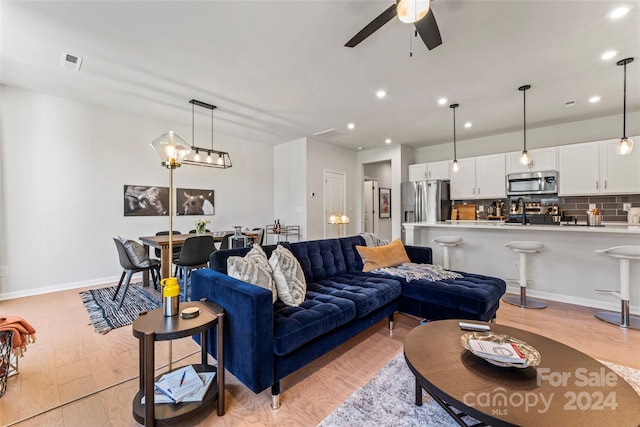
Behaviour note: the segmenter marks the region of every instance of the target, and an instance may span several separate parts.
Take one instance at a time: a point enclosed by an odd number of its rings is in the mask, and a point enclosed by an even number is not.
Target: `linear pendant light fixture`
[[[459,104],[455,103],[456,104],[451,104],[450,107],[453,111],[453,138],[454,158],[452,168],[453,172],[458,172],[459,170],[459,165],[457,161],[456,140],[456,128],[455,111],[459,106]]]
[[[531,159],[527,150],[526,141],[526,91],[532,87],[529,85],[523,85],[518,88],[518,90],[523,92],[523,134],[524,138],[523,149],[522,153],[520,157],[520,162],[523,166],[529,164]]]
[[[213,112],[217,107],[213,105],[193,99],[188,102],[192,105],[192,140],[191,153],[183,161],[183,163],[192,165],[226,169],[232,167],[229,153],[213,149]],[[204,148],[195,146],[195,106],[201,107],[211,111],[211,148]]]
[[[634,58],[630,57],[619,61],[617,63],[618,66],[624,66],[624,84],[623,88],[624,92],[623,99],[623,135],[616,145],[615,150],[617,155],[626,155],[631,153],[633,149],[633,140],[632,140],[626,136],[626,68],[627,64],[633,62]]]

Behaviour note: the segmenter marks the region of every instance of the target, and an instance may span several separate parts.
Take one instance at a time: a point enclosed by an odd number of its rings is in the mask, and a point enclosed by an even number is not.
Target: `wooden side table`
[[[188,307],[197,307],[201,310],[198,317],[190,319],[183,319],[179,316],[165,317],[161,308],[140,315],[133,323],[133,335],[139,339],[139,390],[133,400],[133,416],[136,421],[147,426],[153,426],[157,421],[163,424],[169,424],[179,422],[196,412],[213,408],[213,401],[217,399],[217,412],[220,416],[224,415],[224,350],[223,343],[224,311],[222,307],[214,303],[204,301],[180,303],[180,311]],[[201,363],[192,365],[197,372],[216,372],[217,389],[212,383],[202,402],[183,402],[175,404],[170,403],[154,404],[154,365],[155,361],[154,342],[189,337],[200,332],[201,344]],[[207,364],[207,331],[216,326],[217,346],[217,367]],[[143,396],[145,397],[145,405],[140,404]]]

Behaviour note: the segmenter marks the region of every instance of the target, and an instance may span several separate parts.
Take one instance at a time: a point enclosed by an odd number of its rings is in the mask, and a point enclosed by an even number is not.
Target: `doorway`
[[[378,231],[378,217],[377,213],[378,199],[378,183],[375,178],[365,177],[363,192],[363,231],[374,234]]]
[[[324,228],[324,238],[338,237],[337,225],[328,225],[328,216],[331,214],[348,214],[346,211],[346,177],[345,173],[327,170],[325,168],[324,175],[325,180],[324,191],[324,214],[323,218]],[[345,231],[343,227],[343,232]]]

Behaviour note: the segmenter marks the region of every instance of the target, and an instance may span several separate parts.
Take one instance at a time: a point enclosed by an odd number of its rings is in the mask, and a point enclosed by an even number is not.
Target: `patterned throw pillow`
[[[137,242],[118,236],[118,240],[122,242],[126,252],[130,260],[134,266],[139,267],[146,267],[150,266],[148,256],[144,247],[144,246]]]
[[[255,244],[252,248],[245,256],[244,258],[265,266],[271,274],[272,270],[269,261],[266,254],[260,245]]]
[[[227,259],[227,274],[231,277],[250,283],[268,290],[272,292],[272,302],[277,301],[277,293],[271,270],[267,261],[266,265],[263,263],[247,257],[232,256]]]
[[[273,270],[273,276],[277,290],[279,299],[286,305],[297,307],[304,301],[306,292],[306,282],[303,271],[298,261],[295,257],[289,250],[279,244],[270,256],[269,263]]]

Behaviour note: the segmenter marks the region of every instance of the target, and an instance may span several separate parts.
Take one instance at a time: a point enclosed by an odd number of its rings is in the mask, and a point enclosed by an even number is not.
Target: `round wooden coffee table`
[[[607,425],[639,427],[640,423],[640,397],[627,382],[604,365],[587,355],[551,339],[515,328],[494,324],[488,324],[494,333],[505,334],[526,342],[541,353],[541,363],[536,367],[519,368],[495,366],[465,350],[460,343],[460,337],[467,332],[460,329],[457,320],[442,320],[428,323],[415,328],[407,336],[404,343],[404,352],[407,363],[416,378],[416,404],[421,406],[423,389],[451,415],[461,425],[467,425],[467,421],[461,417],[465,414],[492,426]]]

